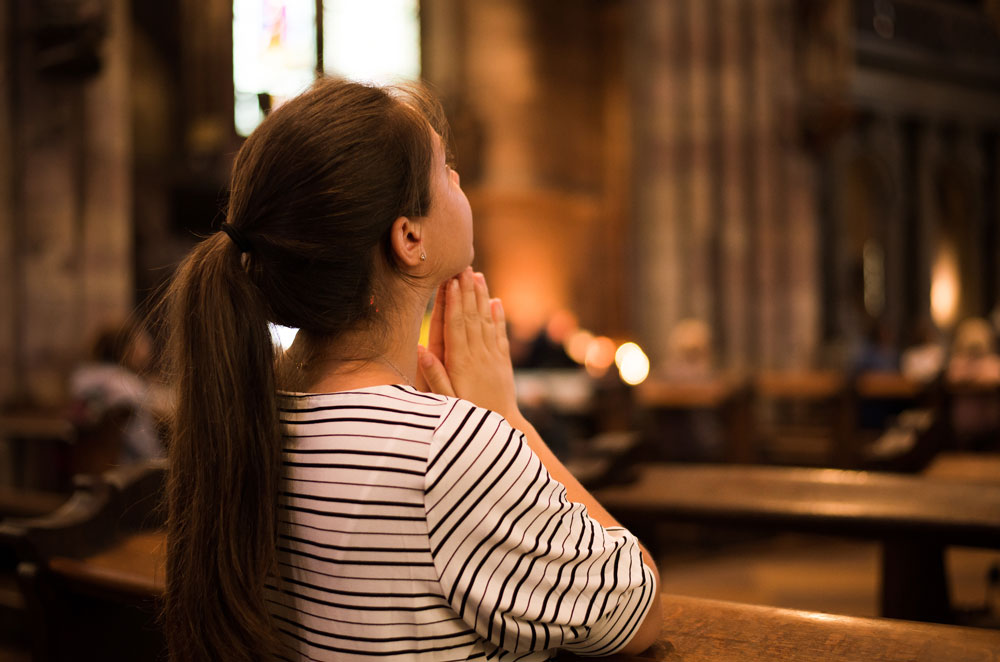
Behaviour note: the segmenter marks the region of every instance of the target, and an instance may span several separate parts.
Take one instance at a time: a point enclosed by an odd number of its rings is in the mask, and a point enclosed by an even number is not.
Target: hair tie
[[[224,222],[221,226],[221,230],[227,234],[235,246],[239,249],[241,253],[250,253],[250,243],[239,229],[235,226],[228,222]]]

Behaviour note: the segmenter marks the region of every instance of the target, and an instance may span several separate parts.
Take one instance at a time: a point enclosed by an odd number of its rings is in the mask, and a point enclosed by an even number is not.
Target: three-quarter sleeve
[[[582,655],[606,655],[621,649],[638,629],[651,604],[656,589],[652,572],[644,565],[637,539],[623,528],[605,529],[588,515],[586,507],[568,500],[564,486],[553,479],[520,434],[500,415],[458,399],[434,432],[428,460],[424,498],[432,557],[444,594],[451,606],[481,637],[502,649],[517,652],[565,648]]]

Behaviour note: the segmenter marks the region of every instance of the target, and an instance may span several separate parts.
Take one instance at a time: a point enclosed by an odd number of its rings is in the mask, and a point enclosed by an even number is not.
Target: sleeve
[[[552,478],[521,435],[499,414],[458,399],[433,434],[425,481],[425,506],[433,561],[444,593],[451,606],[479,635],[504,650],[520,652],[565,648],[581,655],[608,655],[622,648],[637,631],[652,602],[656,589],[652,572],[644,565],[637,539],[623,528],[606,529],[589,516],[586,507],[568,500],[564,486]]]

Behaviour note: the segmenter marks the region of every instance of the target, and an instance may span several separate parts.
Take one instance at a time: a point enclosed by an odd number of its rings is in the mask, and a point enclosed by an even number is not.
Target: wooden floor
[[[661,556],[659,562],[663,592],[684,595],[855,616],[879,616],[879,548],[877,544],[811,536],[783,535],[752,541],[697,546],[687,540]],[[1000,585],[989,591],[987,576],[992,565],[1000,566],[1000,551],[956,548],[948,550],[947,565],[953,606],[962,611],[968,624],[1000,626]]]

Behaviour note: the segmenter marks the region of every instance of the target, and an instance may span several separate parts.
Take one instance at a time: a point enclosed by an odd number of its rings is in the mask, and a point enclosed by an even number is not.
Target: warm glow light
[[[586,359],[587,350],[594,337],[590,332],[582,329],[578,329],[568,337],[564,344],[564,348],[568,356],[578,364],[583,365]]]
[[[263,120],[264,112],[261,106],[261,98],[268,98],[273,106],[301,92],[314,80],[316,65],[316,6],[314,0],[234,0],[232,29],[233,49],[234,119],[237,134],[247,135]]]
[[[383,84],[406,80],[417,80],[420,75],[420,34],[419,10],[417,0],[368,0],[361,2],[354,0],[323,0],[324,42],[324,67],[327,73],[346,78]]]
[[[864,306],[869,315],[877,319],[884,309],[885,297],[884,253],[879,242],[872,240],[867,240],[863,247],[863,286]]]
[[[649,359],[638,345],[632,342],[628,342],[621,345],[615,353],[615,363],[618,368],[621,379],[626,383],[633,386],[642,383],[648,375],[650,366]]]
[[[588,373],[592,376],[597,377],[603,376],[614,361],[615,357],[616,348],[613,341],[609,338],[605,336],[600,336],[592,339],[587,348],[584,363]]]
[[[271,334],[273,343],[284,351],[288,349],[293,342],[299,329],[273,324],[269,324]]]
[[[960,286],[957,260],[954,249],[950,245],[946,244],[940,247],[932,269],[931,296],[931,310],[932,318],[939,328],[944,329],[950,328],[954,324],[957,314],[960,295]]]

